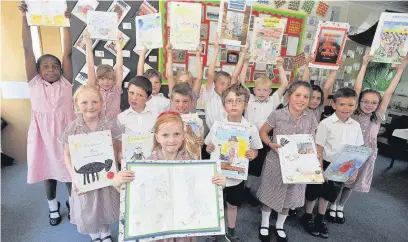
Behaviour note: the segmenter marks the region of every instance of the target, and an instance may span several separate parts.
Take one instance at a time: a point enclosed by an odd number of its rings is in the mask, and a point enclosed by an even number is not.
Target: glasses
[[[371,102],[367,100],[363,100],[360,102],[366,105],[370,104],[374,106],[378,105],[378,102],[372,101],[374,102]]]
[[[241,99],[237,99],[235,100],[231,99],[227,99],[225,102],[225,103],[230,105],[235,103],[236,104],[244,104],[245,102],[245,100]]]

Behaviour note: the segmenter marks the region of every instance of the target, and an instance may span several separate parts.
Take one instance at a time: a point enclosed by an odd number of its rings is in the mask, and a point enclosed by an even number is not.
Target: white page
[[[30,93],[28,83],[24,81],[25,82],[19,81],[2,81],[1,80],[0,85],[3,100],[4,99],[29,99],[30,97]]]
[[[299,39],[298,37],[288,36],[287,50],[286,53],[287,56],[296,56],[297,54],[297,50]]]

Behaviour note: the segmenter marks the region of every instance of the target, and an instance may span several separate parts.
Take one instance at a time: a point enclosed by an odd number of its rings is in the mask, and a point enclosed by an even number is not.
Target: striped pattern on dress
[[[110,90],[105,90],[101,88],[100,87],[100,92],[103,98],[104,103],[103,106],[103,113],[107,118],[112,119],[116,119],[118,115],[121,111],[120,109],[121,91],[117,86],[113,86]]]

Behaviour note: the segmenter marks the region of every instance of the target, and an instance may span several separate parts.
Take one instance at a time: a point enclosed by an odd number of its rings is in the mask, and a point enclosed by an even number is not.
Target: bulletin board
[[[302,51],[302,45],[304,30],[306,25],[307,15],[302,13],[279,10],[268,6],[254,6],[252,8],[252,16],[249,30],[251,35],[252,26],[252,22],[255,16],[260,17],[270,17],[287,18],[288,22],[285,31],[281,53],[284,58],[284,68],[289,80],[293,81],[296,71],[293,58]],[[202,57],[204,79],[206,79],[210,60],[212,53],[209,54],[210,45],[211,41],[209,40],[212,34],[213,28],[217,28],[218,24],[218,15],[213,14],[220,11],[213,11],[220,7],[220,1],[194,1],[202,4],[202,15],[200,41],[204,46]],[[273,65],[250,63],[249,69],[247,73],[247,86],[251,87],[255,86],[253,81],[262,75],[267,75],[273,82],[273,88],[277,88],[280,86],[278,69]],[[196,68],[194,64],[196,57],[195,52],[180,50],[173,50],[173,70],[174,74],[179,70],[187,70],[194,74]],[[234,55],[239,56],[240,48],[235,46],[220,45],[220,50],[219,54],[220,64],[216,66],[216,71],[222,70],[231,73],[237,64],[230,62],[228,57]],[[162,22],[164,42],[165,47],[169,40],[168,11],[168,3],[171,1],[160,1],[159,11],[162,15]],[[165,80],[167,75],[166,68],[167,52],[165,48],[159,50],[159,58],[158,69],[163,74]],[[288,48],[288,39],[292,45],[290,49]],[[297,43],[293,45],[293,39],[297,39]],[[167,83],[166,79],[163,83]]]

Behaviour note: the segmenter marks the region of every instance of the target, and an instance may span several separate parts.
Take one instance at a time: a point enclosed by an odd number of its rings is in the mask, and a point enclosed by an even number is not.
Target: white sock
[[[245,185],[246,188],[251,188],[252,184],[252,180],[253,176],[252,175],[248,175]]]
[[[52,200],[48,200],[49,210],[50,211],[58,211],[58,202],[56,198]],[[58,212],[53,212],[55,213],[50,213],[50,217],[53,218],[57,218],[59,217]]]
[[[337,209],[337,211],[343,211],[344,207],[343,206],[339,206],[338,204]],[[343,213],[337,213],[337,217],[342,218],[343,218]]]
[[[97,238],[100,238],[100,234],[98,233],[94,233],[96,234],[89,234],[89,235],[91,238],[93,240]]]
[[[335,204],[331,204],[330,209],[331,210],[336,211],[337,205]],[[330,216],[335,217],[336,217],[336,212],[333,212],[331,211],[329,212]]]
[[[267,212],[262,210],[262,218],[261,227],[264,227],[269,228],[269,220],[271,212],[272,211]],[[260,231],[261,235],[265,235],[264,236],[268,235],[268,230],[266,229],[261,229]]]
[[[279,213],[278,214],[276,224],[276,228],[279,229],[283,229],[283,226],[286,219],[288,215],[283,215]],[[283,238],[287,237],[286,236],[285,232],[280,230],[276,232],[278,233],[278,235]]]

